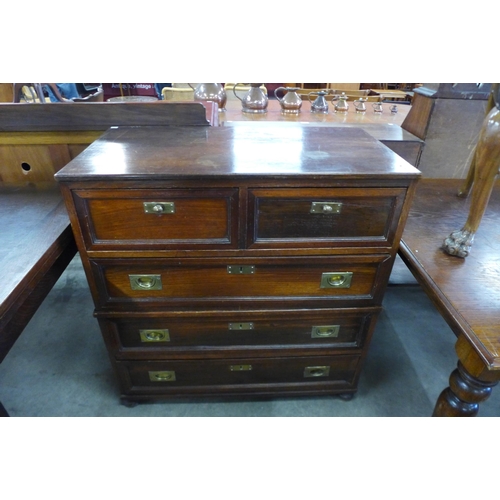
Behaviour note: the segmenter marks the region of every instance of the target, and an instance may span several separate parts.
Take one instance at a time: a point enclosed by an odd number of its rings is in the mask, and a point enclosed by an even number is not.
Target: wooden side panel
[[[403,129],[404,129],[421,139],[425,140],[432,111],[435,103],[435,99],[415,93],[410,111],[401,125]]]

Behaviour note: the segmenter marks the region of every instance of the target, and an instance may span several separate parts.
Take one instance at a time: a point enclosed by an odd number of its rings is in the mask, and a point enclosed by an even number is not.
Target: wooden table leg
[[[459,194],[463,194],[469,190],[472,184],[471,204],[468,217],[462,229],[454,231],[444,240],[443,248],[446,253],[464,258],[469,255],[474,238],[488,203],[495,179],[499,171],[500,161],[500,110],[495,107],[488,114],[482,127],[471,167],[465,185]]]
[[[488,399],[494,386],[497,385],[500,374],[495,371],[489,371],[469,342],[461,335],[457,341],[456,348],[459,359],[457,367],[452,373],[450,377],[450,385],[440,395],[437,402],[432,416],[443,417],[472,417],[477,415],[480,403]]]

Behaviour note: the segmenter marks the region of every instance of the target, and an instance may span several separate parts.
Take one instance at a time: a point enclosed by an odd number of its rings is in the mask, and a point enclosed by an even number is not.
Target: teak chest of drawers
[[[400,157],[359,129],[300,127],[238,128],[228,127],[155,127],[113,128],[55,175],[61,186],[95,305],[95,312],[120,386],[122,401],[127,404],[179,396],[354,394],[401,236],[419,172]]]

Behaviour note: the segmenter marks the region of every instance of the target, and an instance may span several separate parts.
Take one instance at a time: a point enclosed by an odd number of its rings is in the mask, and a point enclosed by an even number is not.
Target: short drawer
[[[254,307],[275,308],[275,302],[304,305],[314,301],[315,307],[324,307],[336,301],[339,308],[342,302],[356,301],[347,307],[370,306],[381,300],[383,291],[390,271],[391,259],[389,255],[364,256],[271,258],[213,259],[143,259],[97,260],[91,261],[99,292],[99,300],[102,306],[156,307],[181,307],[190,309],[224,305],[242,308],[244,303],[250,304],[244,309]]]
[[[173,356],[197,358],[211,356],[219,356],[223,353],[244,349],[248,356],[248,351],[263,350],[267,356],[274,356],[277,350],[281,352],[299,348],[307,350],[332,350],[362,348],[373,327],[380,308],[371,308],[366,310],[338,309],[311,311],[242,311],[214,313],[209,311],[194,313],[157,313],[145,314],[133,317],[103,317],[99,319],[107,344],[119,358],[147,359]]]
[[[406,189],[398,188],[306,188],[302,189],[249,189],[249,206],[250,220],[248,236],[249,247],[273,247],[348,246],[392,246],[406,195]]]
[[[132,189],[128,190],[118,189],[116,190],[73,190],[73,197],[80,221],[86,247],[90,250],[137,249],[188,248],[237,248],[237,217],[238,189]]]
[[[322,391],[348,390],[355,387],[362,357],[351,355],[342,355],[329,357],[319,356],[310,357],[246,358],[222,359],[201,361],[182,361],[144,362],[120,361],[116,363],[123,394],[180,395],[211,395],[227,393],[247,393],[298,392],[316,388]]]

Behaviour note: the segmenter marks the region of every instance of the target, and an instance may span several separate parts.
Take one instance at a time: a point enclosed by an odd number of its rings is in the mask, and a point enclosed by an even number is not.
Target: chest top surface
[[[277,127],[239,127],[113,127],[55,175],[56,179],[62,181],[106,180],[177,179],[204,176],[210,178],[278,176],[313,176],[317,178],[334,176],[363,177],[374,177],[381,176],[413,178],[419,176],[419,171],[403,159],[361,129],[316,127]]]

